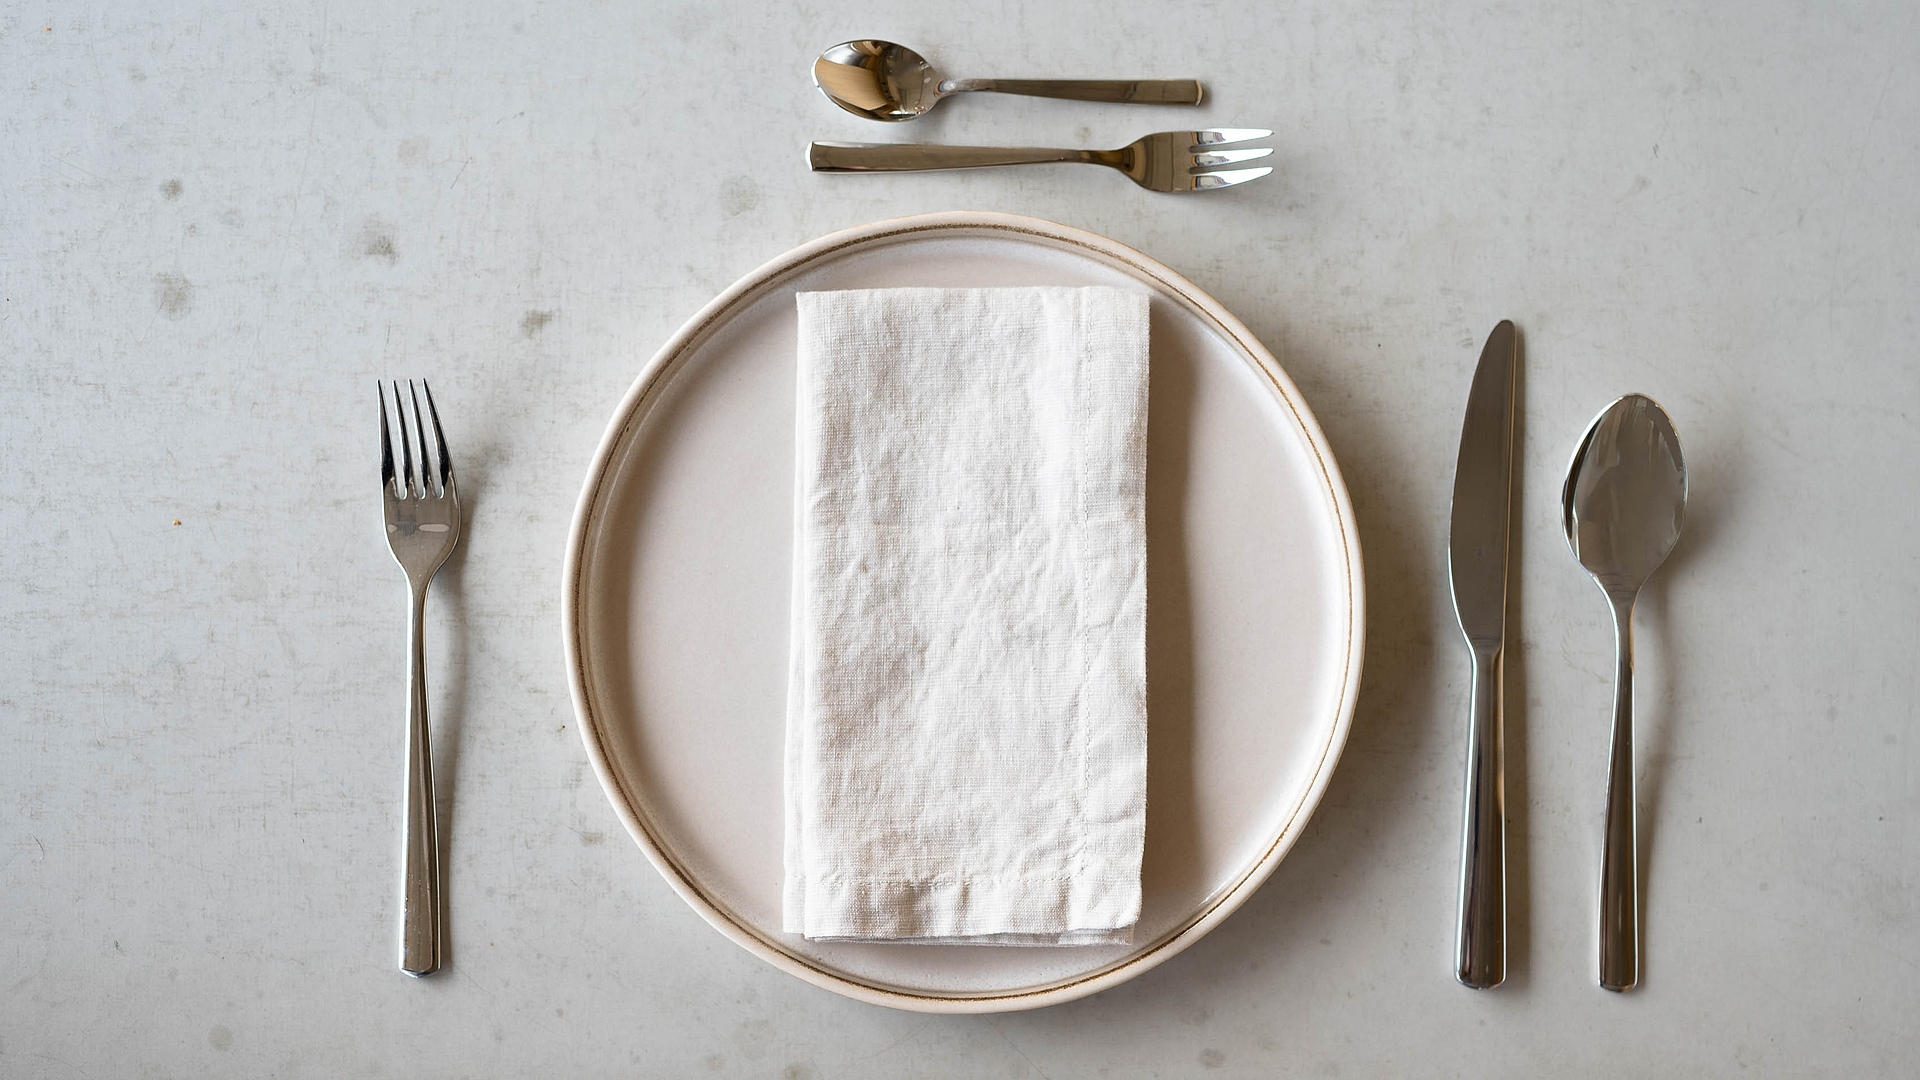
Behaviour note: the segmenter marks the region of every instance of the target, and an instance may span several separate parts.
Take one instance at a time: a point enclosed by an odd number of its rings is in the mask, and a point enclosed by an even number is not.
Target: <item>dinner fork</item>
[[[1264,129],[1216,129],[1154,133],[1117,150],[1104,150],[814,142],[809,148],[809,164],[815,172],[884,172],[938,170],[1046,163],[1090,163],[1120,170],[1140,186],[1160,193],[1220,189],[1257,179],[1273,172],[1272,166],[1206,171],[1201,170],[1263,158],[1274,152],[1268,147],[1223,150],[1207,148],[1265,138],[1273,133]]]
[[[404,817],[403,907],[401,924],[400,969],[415,978],[434,973],[440,966],[440,875],[436,813],[432,782],[422,624],[428,584],[459,541],[462,519],[450,457],[429,387],[422,381],[434,444],[430,446],[418,398],[410,379],[404,401],[394,381],[394,408],[398,416],[402,467],[396,471],[384,388],[377,386],[381,415],[382,478],[385,524],[391,552],[407,576],[410,594],[408,625],[410,653]],[[407,400],[412,404],[413,433],[409,434]],[[415,470],[414,447],[419,449],[419,471]]]

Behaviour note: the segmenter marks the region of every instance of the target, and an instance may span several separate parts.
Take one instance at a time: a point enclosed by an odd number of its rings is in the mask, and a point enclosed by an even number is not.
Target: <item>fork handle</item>
[[[399,966],[404,973],[416,977],[432,974],[440,967],[440,875],[436,812],[432,778],[423,633],[426,584],[410,584],[409,620],[410,655],[404,819],[403,901]]]
[[[962,79],[942,81],[938,89],[943,93],[982,91],[1048,98],[1103,102],[1175,105],[1199,105],[1205,93],[1197,80],[1035,80],[1013,79]]]
[[[1027,164],[1073,162],[1099,162],[1098,151],[1068,149],[958,146],[918,144],[877,144],[814,142],[809,147],[809,164],[815,172],[879,172],[945,170]]]

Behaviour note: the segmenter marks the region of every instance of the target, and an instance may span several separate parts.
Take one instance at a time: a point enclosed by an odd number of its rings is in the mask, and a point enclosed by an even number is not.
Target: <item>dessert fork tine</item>
[[[814,142],[809,147],[809,166],[817,172],[883,172],[940,170],[1050,163],[1091,163],[1119,170],[1140,186],[1159,192],[1184,192],[1232,187],[1270,174],[1272,166],[1227,170],[1210,167],[1264,158],[1273,152],[1271,147],[1219,150],[1211,147],[1266,138],[1273,133],[1265,129],[1212,129],[1153,133],[1117,150],[952,146],[921,144],[870,144]]]
[[[458,544],[462,519],[449,452],[428,384],[419,384],[427,403],[424,417],[412,381],[403,400],[397,380],[393,385],[401,458],[396,472],[385,388],[376,384],[380,407],[384,518],[390,550],[407,576],[410,598],[408,625],[410,652],[404,819],[403,889],[400,952],[400,970],[417,978],[440,968],[440,874],[435,803],[433,792],[423,640],[423,621],[426,593],[432,577]],[[433,437],[430,447],[425,420],[431,418]],[[408,402],[412,405],[413,431],[408,430]],[[414,450],[419,449],[419,470],[415,469]]]

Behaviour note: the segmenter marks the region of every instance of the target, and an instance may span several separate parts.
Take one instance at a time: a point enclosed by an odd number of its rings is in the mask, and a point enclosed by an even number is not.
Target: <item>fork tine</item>
[[[1225,143],[1233,143],[1265,138],[1271,135],[1273,131],[1266,129],[1246,129],[1230,128],[1193,131],[1193,145],[1198,146],[1207,146]]]
[[[388,412],[384,391],[384,386],[377,381],[376,386],[380,408],[381,447],[382,453],[382,486],[391,491],[394,485],[395,471]]]
[[[425,431],[423,414],[413,382],[410,378],[408,385],[408,392],[412,405],[412,412],[420,455],[420,471],[418,475],[420,492],[423,497],[434,497],[435,493],[432,478],[432,458]]]
[[[397,379],[393,384],[395,395],[395,406],[398,417],[403,469],[400,481],[399,497],[406,498],[414,493],[414,471],[410,436],[407,427],[407,419],[404,401],[401,397]]]
[[[425,395],[438,453],[439,481],[443,491],[450,490],[452,485],[452,468],[449,453],[435,404],[426,380],[422,379],[421,388]]]
[[[1269,147],[1262,148],[1201,152],[1193,155],[1193,165],[1197,167],[1228,164],[1258,159],[1271,155],[1274,150]]]
[[[1193,190],[1206,190],[1233,186],[1263,177],[1274,171],[1270,165],[1256,168],[1235,170],[1226,170],[1208,173],[1195,174],[1191,178],[1191,186]]]

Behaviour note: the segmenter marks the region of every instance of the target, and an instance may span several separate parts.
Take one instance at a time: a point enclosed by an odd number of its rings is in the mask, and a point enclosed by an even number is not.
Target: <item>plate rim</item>
[[[1089,996],[1140,975],[1187,949],[1232,913],[1272,875],[1317,809],[1345,746],[1357,702],[1365,640],[1364,581],[1357,526],[1347,488],[1319,423],[1278,361],[1238,318],[1179,273],[1129,246],[1091,232],[1029,216],[987,211],[947,211],[886,219],[832,232],[790,249],[743,276],[703,306],[654,353],[623,396],[593,454],[570,524],[562,574],[561,616],[564,659],[577,726],[602,790],[630,835],[671,888],[711,926],[761,960],[811,984],[869,1004],[927,1013],[986,1013],[1038,1008]],[[611,764],[589,694],[581,612],[587,546],[615,454],[624,446],[647,398],[682,353],[695,346],[725,313],[755,293],[817,260],[847,248],[924,233],[1006,232],[1087,250],[1131,267],[1204,315],[1263,374],[1304,435],[1320,473],[1319,492],[1331,499],[1346,579],[1347,648],[1336,715],[1312,779],[1259,858],[1175,931],[1110,965],[1044,985],[1008,991],[931,993],[860,980],[778,947],[704,893],[653,832]]]

